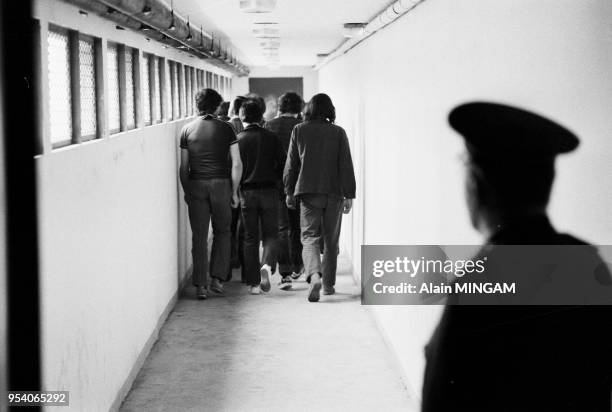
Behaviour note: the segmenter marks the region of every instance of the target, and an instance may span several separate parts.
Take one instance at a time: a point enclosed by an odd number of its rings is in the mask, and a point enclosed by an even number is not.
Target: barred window
[[[178,83],[179,85],[178,77],[178,73],[177,66],[176,62],[171,62],[170,66],[171,76],[171,81],[172,103],[172,118],[177,120],[180,116],[179,102]]]
[[[161,122],[162,118],[162,108],[161,79],[161,75],[160,71],[161,67],[159,63],[159,58],[155,56],[151,56],[151,61],[153,65],[153,69],[154,81],[153,83],[154,87],[154,93],[152,93],[152,97],[154,97],[154,105],[153,103],[154,111],[154,118],[155,122]]]
[[[227,95],[226,78],[225,76],[221,76],[220,79],[220,94],[223,96],[224,100],[227,100]]]
[[[96,91],[95,54],[94,39],[83,37],[79,39],[79,54],[80,100],[80,116],[81,140],[95,139],[97,131]]]
[[[165,80],[163,86],[165,88],[165,92],[164,113],[165,119],[169,120],[173,118],[172,113],[172,107],[171,78],[170,63],[168,60],[164,60],[163,71],[164,69],[164,78]]]
[[[48,75],[49,97],[50,135],[51,142],[55,146],[69,144],[72,138],[72,131],[70,61],[69,37],[67,31],[61,31],[49,30],[48,39]]]
[[[152,120],[151,113],[151,87],[150,70],[150,66],[152,63],[151,55],[145,53],[144,59],[144,63],[142,71],[142,99],[143,117],[145,125],[150,125]]]
[[[195,97],[197,93],[198,89],[197,84],[197,80],[196,69],[192,67],[191,69],[192,87],[192,103],[193,109],[192,113],[195,115],[197,111],[197,109],[195,103]]]
[[[108,84],[108,89],[109,95],[107,100],[108,102],[107,108],[108,112],[108,127],[111,134],[116,133],[120,131],[120,88],[119,84],[118,45],[114,43],[109,42],[107,46],[107,62]]]
[[[129,47],[125,47],[125,73],[126,83],[125,87],[126,123],[126,127],[128,130],[136,128],[135,115],[135,83],[134,60],[137,55],[135,50]]]
[[[190,77],[191,68],[188,66],[186,66],[184,76],[185,80],[186,102],[186,115],[189,116],[192,114],[192,99],[191,76]]]
[[[186,105],[185,86],[185,82],[183,66],[181,63],[177,64],[178,74],[178,82],[180,113],[180,117],[185,117],[187,112],[186,111]]]

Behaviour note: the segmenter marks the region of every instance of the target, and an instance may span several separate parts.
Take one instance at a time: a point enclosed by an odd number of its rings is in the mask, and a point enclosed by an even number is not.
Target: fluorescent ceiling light
[[[365,23],[347,23],[343,25],[344,29],[343,33],[344,37],[349,38],[357,37],[364,34],[364,30],[367,24]]]
[[[271,12],[275,9],[276,5],[276,0],[240,0],[240,11],[247,13],[267,13]]]

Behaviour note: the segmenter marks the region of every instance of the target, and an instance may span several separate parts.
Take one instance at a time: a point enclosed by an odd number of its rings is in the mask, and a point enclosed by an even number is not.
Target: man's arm
[[[288,207],[294,209],[295,207],[295,201],[294,196],[296,183],[300,168],[300,160],[297,142],[296,132],[297,128],[294,128],[292,132],[288,151],[288,155],[285,164],[283,177],[283,181],[285,188],[285,192],[287,196],[286,202]]]
[[[356,195],[356,184],[352,159],[348,139],[344,130],[343,129],[340,143],[339,164],[339,169],[341,185],[343,196],[345,198],[343,204],[343,213],[348,214],[352,207],[352,199],[354,199]]]
[[[232,207],[237,208],[239,203],[238,196],[238,189],[242,176],[243,166],[240,155],[239,146],[237,142],[230,145],[230,153],[232,166],[231,169],[232,191]]]
[[[179,171],[179,176],[181,185],[185,194],[185,200],[187,200],[189,193],[189,189],[188,185],[189,181],[188,177],[189,171],[189,153],[187,149],[182,148],[180,153],[181,157]]]

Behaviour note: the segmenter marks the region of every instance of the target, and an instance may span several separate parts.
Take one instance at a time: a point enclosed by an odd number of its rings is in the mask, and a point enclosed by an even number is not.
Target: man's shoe
[[[271,279],[271,273],[270,266],[268,265],[263,265],[260,271],[261,279],[260,283],[261,289],[264,292],[269,292],[271,288],[270,277]]]
[[[250,286],[249,289],[249,293],[252,295],[259,295],[261,294],[261,290],[260,286],[256,285],[258,286]]]
[[[284,275],[281,280],[278,284],[279,289],[282,290],[287,290],[291,289],[292,285],[292,280],[290,275]]]
[[[320,290],[322,285],[321,282],[321,277],[319,273],[311,275],[311,280],[309,289],[308,300],[310,302],[318,302],[320,298]]]
[[[197,299],[202,300],[208,299],[207,298],[208,296],[206,287],[202,286],[197,286],[196,289],[196,295]]]
[[[335,294],[335,290],[334,286],[325,286],[324,284],[322,294],[325,295],[331,295]]]
[[[220,295],[224,295],[225,291],[222,283],[219,279],[215,278],[212,278],[210,286],[210,290],[215,293]]]

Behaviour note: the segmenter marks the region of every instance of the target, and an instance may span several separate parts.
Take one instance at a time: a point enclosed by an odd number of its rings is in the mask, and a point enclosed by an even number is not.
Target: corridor
[[[120,411],[303,411],[409,411],[418,409],[403,386],[399,371],[375,324],[369,309],[360,305],[359,291],[348,271],[348,263],[345,259],[340,267],[336,295],[323,297],[319,305],[308,304],[305,300],[307,285],[303,278],[295,282],[291,291],[281,291],[276,288],[263,297],[247,295],[247,289],[236,280],[240,271],[234,271],[234,281],[228,284],[227,297],[212,297],[205,301],[196,301],[193,288],[187,288],[162,329],[159,338],[122,406]]]
[[[0,396],[49,392],[66,396],[63,405],[33,402],[30,410],[73,412],[161,411],[248,412],[254,411],[493,412],[546,412],[612,412],[612,342],[603,336],[612,326],[612,0],[0,0]],[[516,270],[495,258],[521,244],[528,252]],[[584,267],[569,252],[549,261],[540,246],[561,246],[582,251]],[[576,309],[540,317],[538,305],[552,303]],[[240,282],[240,269],[226,282],[231,267],[246,267],[247,285]],[[526,315],[505,310],[508,305],[529,305]],[[269,294],[266,270],[279,266]],[[471,298],[499,305],[495,310],[473,305]],[[293,280],[302,270],[314,278],[311,290],[303,277]],[[341,257],[333,296],[335,256]],[[568,268],[567,277],[545,272],[552,270]],[[17,404],[0,401],[0,412]],[[225,287],[226,297],[212,296]]]

